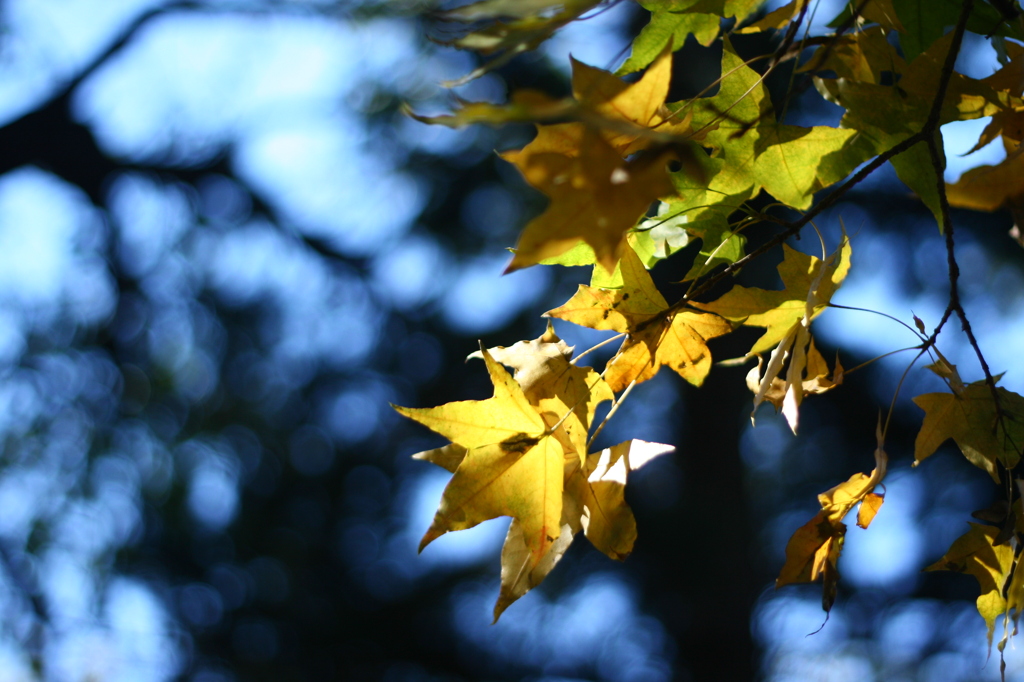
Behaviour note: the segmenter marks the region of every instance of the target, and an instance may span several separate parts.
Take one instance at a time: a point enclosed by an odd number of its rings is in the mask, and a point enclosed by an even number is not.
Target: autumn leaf
[[[792,1],[768,13],[763,17],[757,21],[739,30],[738,33],[755,33],[770,30],[777,30],[784,27],[802,11],[804,7],[808,4],[808,0],[790,0]]]
[[[922,129],[928,119],[934,94],[937,90],[944,62],[952,43],[953,33],[938,39],[903,68],[897,58],[889,59],[898,77],[895,84],[880,84],[875,73],[887,60],[877,53],[886,49],[879,42],[872,43],[873,54],[872,81],[859,81],[848,78],[815,78],[820,93],[828,100],[847,109],[841,121],[843,127],[861,132],[877,154],[886,151]],[[1015,101],[1009,93],[1000,93],[987,83],[954,72],[950,79],[938,122],[943,123],[989,116],[1014,107]],[[932,212],[941,228],[941,213],[936,173],[925,142],[920,142],[890,160],[900,179],[917,194]],[[942,150],[942,138],[936,133],[935,144]]]
[[[1006,159],[995,165],[983,165],[972,169],[963,174],[958,182],[947,186],[947,196],[951,206],[986,211],[995,211],[1005,207],[1011,211],[1019,235],[1024,226],[1024,146],[1019,142],[1011,139],[1004,133],[1003,140],[1007,153]],[[1024,131],[1024,112],[1019,120],[1020,130]]]
[[[521,168],[532,154],[554,152],[575,156],[579,154],[585,130],[589,127],[600,130],[606,142],[625,156],[655,144],[678,143],[688,139],[691,130],[688,116],[675,116],[664,107],[671,78],[671,53],[663,48],[641,79],[633,83],[627,83],[608,72],[572,59],[573,98],[555,99],[541,92],[526,89],[513,92],[510,104],[457,101],[458,109],[451,115],[423,116],[407,111],[414,118],[422,122],[456,128],[472,124],[499,125],[518,122],[544,123],[571,120],[579,123],[556,123],[552,125],[538,125],[538,136],[523,149],[506,152],[503,157]]]
[[[631,553],[637,534],[634,516],[623,496],[629,472],[634,471],[656,457],[672,451],[673,446],[631,440],[589,455],[582,467],[574,460],[566,463],[565,492],[563,499],[563,524],[561,534],[545,557],[530,570],[528,550],[522,538],[522,531],[517,521],[512,521],[502,552],[501,590],[494,611],[494,620],[512,603],[543,581],[568,549],[576,533],[582,530],[595,547],[613,559],[624,560]]]
[[[884,496],[874,493],[867,493],[861,502],[858,512],[857,525],[863,529],[867,529],[877,514],[884,501]]]
[[[501,584],[498,598],[493,609],[493,622],[497,622],[501,615],[509,606],[543,581],[565,554],[579,529],[568,523],[562,525],[560,534],[540,561],[534,562],[532,553],[526,541],[523,527],[516,518],[510,524],[502,549],[500,558],[501,570]],[[563,510],[567,502],[563,497]]]
[[[666,166],[671,153],[625,160],[596,133],[588,130],[584,135],[579,156],[572,157],[554,153],[529,154],[520,168],[526,180],[551,198],[551,203],[543,214],[529,223],[521,235],[507,272],[527,267],[565,252],[583,240],[593,249],[597,262],[611,274],[626,249],[625,234],[643,215],[654,201],[673,192]]]
[[[402,414],[451,439],[446,446],[418,453],[412,457],[441,466],[454,474],[444,493],[437,513],[421,544],[421,549],[445,532],[466,529],[495,516],[512,516],[501,556],[502,574],[500,594],[494,612],[495,621],[508,606],[543,580],[569,548],[574,534],[582,530],[597,548],[617,560],[627,557],[636,537],[635,521],[623,495],[628,473],[673,447],[631,440],[598,453],[586,454],[586,438],[597,404],[614,397],[604,380],[592,369],[571,364],[572,348],[559,339],[550,326],[537,340],[521,341],[508,348],[484,349],[470,356],[484,359],[496,393],[489,400],[457,402],[426,409],[395,407]],[[515,368],[511,377],[500,364]]]
[[[639,440],[631,440],[589,455],[584,472],[587,485],[582,485],[584,478],[582,474],[566,481],[566,488],[574,494],[584,508],[581,522],[586,536],[597,549],[611,558],[622,561],[631,553],[637,534],[635,519],[623,496],[629,473],[636,470],[655,458],[674,450],[673,446]]]
[[[886,32],[879,27],[872,27],[862,31],[838,37],[828,45],[820,46],[808,61],[797,69],[798,72],[810,72],[832,71],[840,78],[856,82],[881,84],[884,74],[901,74],[906,68],[906,63],[888,41]]]
[[[474,124],[485,124],[495,126],[519,122],[541,122],[566,118],[576,115],[576,103],[570,99],[554,99],[540,92],[528,90],[518,90],[512,94],[512,100],[509,104],[503,105],[486,102],[469,102],[457,99],[458,108],[451,114],[431,116],[417,114],[407,107],[403,108],[404,113],[423,123],[458,128]]]
[[[433,117],[410,114],[419,121],[455,127],[476,123],[496,125],[512,122],[574,119],[579,122],[538,125],[537,137],[522,149],[506,152],[501,156],[519,169],[526,181],[552,199],[548,209],[524,229],[507,272],[551,260],[585,242],[594,253],[595,260],[611,275],[622,253],[626,231],[633,227],[655,200],[672,194],[674,187],[666,166],[669,160],[681,161],[685,171],[701,176],[700,149],[682,144],[693,137],[688,114],[672,113],[664,106],[671,78],[671,52],[664,50],[638,81],[628,84],[610,73],[573,60],[573,100],[555,100],[535,91],[516,94],[509,105],[464,102],[453,114]],[[635,154],[658,144],[648,155]]]
[[[573,349],[558,337],[549,321],[546,332],[536,339],[518,342],[509,348],[499,347],[487,349],[493,359],[515,370],[514,377],[529,402],[540,414],[549,428],[562,427],[554,431],[555,437],[560,437],[566,453],[577,453],[581,461],[586,457],[587,436],[597,407],[601,402],[612,400],[614,396],[605,380],[590,367],[579,367],[571,363]],[[469,356],[483,358],[482,351]]]
[[[995,390],[999,397],[998,411],[991,389],[984,380],[964,385],[956,375],[956,381],[951,381],[953,392],[923,394],[914,398],[914,403],[926,413],[915,443],[915,466],[935,452],[940,445],[952,437],[969,462],[987,472],[997,483],[1000,479],[997,463],[1008,469],[1015,467],[1020,460],[1024,441],[1024,397],[1000,387]]]
[[[573,156],[581,155],[583,148],[583,140],[587,126],[600,129],[606,142],[624,156],[656,144],[683,141],[690,138],[691,128],[688,116],[671,113],[665,106],[671,79],[672,55],[668,50],[662,50],[641,78],[634,83],[627,83],[609,72],[572,60],[572,87],[580,122],[538,126],[537,137],[522,149],[503,153],[502,157],[523,171],[530,157],[536,154],[555,152]]]
[[[480,401],[461,401],[434,408],[416,408],[394,407],[398,412],[441,434],[466,451],[445,491],[433,522],[420,543],[420,550],[445,532],[470,528],[483,521],[501,516],[511,516],[521,523],[532,565],[538,564],[559,536],[562,500],[564,452],[559,440],[553,437],[542,417],[526,398],[520,386],[485,350],[483,354],[495,391],[493,398]]]
[[[563,306],[547,312],[547,316],[566,320],[589,328],[622,332],[629,334],[616,356],[610,361],[604,377],[615,393],[623,390],[632,382],[641,382],[653,377],[662,365],[667,365],[692,384],[699,386],[710,371],[712,355],[705,342],[709,339],[728,333],[733,327],[719,316],[684,309],[668,314],[669,305],[655,287],[649,274],[634,252],[628,250],[622,261],[623,288],[619,289],[600,289],[584,286]]]
[[[999,528],[970,523],[970,530],[954,542],[943,558],[923,570],[930,571],[951,571],[973,575],[978,580],[981,593],[977,600],[977,609],[987,624],[989,646],[991,646],[996,620],[1007,612],[1007,603],[1002,594],[1014,559],[1014,551],[1010,544],[994,544]]]
[[[842,519],[858,504],[868,504],[868,510],[864,511],[863,506],[858,518],[858,524],[866,528],[882,503],[882,497],[872,492],[886,475],[888,458],[883,448],[881,429],[879,425],[878,434],[879,442],[874,454],[876,465],[870,476],[859,472],[845,482],[819,495],[818,499],[821,509],[812,519],[794,533],[786,546],[786,561],[776,581],[776,589],[789,584],[814,582],[821,578],[823,582],[822,608],[828,613],[834,603],[839,576],[838,566],[847,528]]]
[[[576,246],[558,256],[542,260],[540,264],[549,265],[578,266],[592,266],[591,272],[590,287],[620,289],[623,285],[621,269],[621,261],[610,274],[603,266],[597,264],[596,256],[592,248],[584,242],[579,242]],[[649,219],[644,221],[635,229],[626,233],[626,243],[637,255],[646,266],[650,267],[659,260],[655,253],[657,246],[648,231],[644,230],[644,225]]]
[[[714,313],[729,320],[748,326],[767,327],[766,332],[755,343],[747,355],[755,355],[771,349],[786,337],[805,318],[814,319],[825,309],[849,271],[852,248],[844,235],[837,250],[824,260],[799,252],[783,244],[784,258],[777,268],[784,287],[782,290],[768,290],[737,285],[719,299],[710,303],[693,302],[694,307]]]
[[[747,386],[756,395],[754,412],[762,401],[770,402],[778,411],[782,410],[794,434],[798,423],[796,410],[804,397],[829,391],[842,383],[843,377],[843,369],[837,355],[834,371],[830,372],[826,362],[814,344],[813,338],[808,335],[809,343],[805,354],[801,356],[795,353],[790,360],[790,368],[785,380],[778,377],[779,371],[769,378],[763,371],[763,359],[758,355],[758,365],[747,374]],[[800,349],[803,340],[802,336],[795,339],[790,348]]]

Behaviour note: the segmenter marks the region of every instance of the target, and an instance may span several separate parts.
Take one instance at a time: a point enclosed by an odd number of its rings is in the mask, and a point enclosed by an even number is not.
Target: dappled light
[[[856,19],[840,0],[705,3],[619,0],[488,2],[446,14],[464,2],[297,0],[7,0],[0,8],[0,681],[124,682],[590,680],[594,682],[984,680],[1024,679],[1020,640],[999,641],[1024,608],[1019,480],[1024,394],[1024,252],[1007,233],[1021,215],[1019,182],[1021,28],[984,1],[959,19],[960,0],[941,3],[936,25],[914,19],[919,0],[871,0]],[[976,207],[982,164],[1003,184]]]

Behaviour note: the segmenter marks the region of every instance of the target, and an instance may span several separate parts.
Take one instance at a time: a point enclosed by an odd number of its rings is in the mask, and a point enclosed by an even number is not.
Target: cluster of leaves
[[[509,104],[462,102],[448,115],[416,119],[449,126],[534,122],[538,132],[530,144],[501,156],[550,199],[547,210],[524,227],[507,271],[539,265],[592,266],[590,283],[545,316],[616,333],[622,345],[601,371],[578,367],[570,349],[549,330],[540,339],[480,351],[494,385],[494,398],[423,409],[396,408],[450,440],[451,445],[415,455],[454,472],[424,542],[497,516],[513,517],[502,555],[502,586],[494,617],[544,578],[580,529],[603,553],[620,560],[630,553],[637,529],[621,494],[628,472],[670,447],[635,441],[588,454],[601,425],[593,422],[598,403],[612,401],[609,419],[634,387],[667,367],[698,388],[714,365],[708,341],[747,326],[765,329],[743,360],[757,360],[747,377],[755,411],[762,402],[771,402],[797,433],[801,401],[840,386],[846,372],[837,358],[831,367],[815,346],[810,324],[826,309],[852,266],[852,242],[844,236],[831,256],[805,254],[783,243],[886,161],[934,214],[948,251],[950,298],[945,314],[930,331],[914,316],[916,360],[927,354],[950,391],[915,397],[925,414],[915,448],[918,463],[952,437],[967,459],[998,482],[1018,465],[1024,444],[1024,398],[996,385],[959,300],[950,206],[1024,213],[1024,46],[1024,24],[1008,4],[950,0],[859,0],[833,20],[834,34],[810,38],[804,30],[814,3],[796,0],[768,14],[758,14],[759,0],[639,0],[651,16],[617,75],[572,61],[572,97],[560,100],[532,91],[513,92]],[[824,610],[834,603],[847,514],[859,505],[858,524],[866,529],[884,500],[876,490],[886,475],[885,422],[879,420],[874,472],[859,473],[819,496],[821,510],[791,537],[777,585],[822,580]],[[1020,492],[1010,485],[1000,512],[981,515],[995,526],[974,525],[933,568],[973,573],[983,585],[978,609],[993,632],[996,619],[1024,609],[1024,568],[1016,559],[1024,532]],[[471,22],[454,45],[497,57],[469,76],[473,77],[536,45],[571,19],[603,8],[595,1],[485,0],[454,11],[447,18]],[[845,110],[838,127],[783,124],[785,106],[774,105],[765,86],[766,75],[792,59],[796,76],[811,80],[821,96]],[[968,171],[958,183],[945,186],[941,124],[991,116],[977,147],[1001,138],[1008,153],[1002,164]],[[692,35],[701,45],[721,41],[723,61],[715,95],[668,102],[674,52]],[[936,348],[938,335],[952,316],[959,318],[982,368],[983,379],[967,385]],[[990,36],[1003,58],[1002,68],[987,79],[974,79],[953,70],[966,30]],[[656,287],[648,270],[698,239],[702,244],[684,280],[687,293],[671,304]],[[734,286],[715,300],[705,300],[751,261],[781,247],[780,290]],[[772,31],[781,38],[774,53],[746,60],[735,51],[730,35]],[[748,253],[746,236],[753,229],[765,230],[767,241]],[[765,193],[774,202],[759,211],[752,202]],[[629,82],[620,76],[643,70]]]

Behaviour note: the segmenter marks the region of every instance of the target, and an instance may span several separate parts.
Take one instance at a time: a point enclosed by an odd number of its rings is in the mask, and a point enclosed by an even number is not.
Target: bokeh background
[[[606,446],[634,436],[678,447],[637,473],[627,492],[641,530],[635,553],[621,566],[578,541],[552,576],[490,626],[505,519],[442,538],[415,555],[449,474],[408,456],[441,440],[391,411],[387,403],[423,406],[490,395],[482,364],[464,358],[483,343],[506,346],[544,331],[540,313],[564,302],[589,274],[578,268],[537,268],[499,277],[518,231],[544,204],[494,152],[528,142],[530,128],[450,130],[422,125],[400,113],[402,102],[428,114],[450,107],[452,95],[436,84],[474,69],[474,58],[428,41],[439,29],[402,3],[366,0],[1,0],[0,5],[0,679],[8,681],[478,680],[901,680],[998,680],[998,659],[989,660],[973,578],[923,572],[995,495],[990,481],[949,447],[911,471],[913,437],[922,415],[906,397],[941,386],[918,369],[905,381],[888,448],[892,460],[885,505],[869,531],[850,528],[838,602],[823,629],[819,587],[771,589],[787,538],[816,511],[816,494],[873,465],[874,425],[913,353],[902,353],[853,373],[841,390],[807,402],[798,439],[766,408],[752,429],[742,369],[717,368],[699,393],[666,373],[638,388],[601,437]],[[854,239],[854,271],[836,301],[935,324],[948,300],[943,245],[928,214],[886,167],[817,221],[833,247],[842,221]],[[956,213],[964,300],[990,362],[1008,388],[1024,393],[1024,252],[1006,236],[1010,216]],[[501,101],[513,86],[567,93],[568,56],[613,69],[646,19],[635,3],[619,2],[564,30],[539,51],[455,91],[465,99]],[[827,355],[839,347],[846,368],[915,342],[907,331],[880,316],[834,309],[815,323]],[[692,96],[717,76],[720,52],[689,44],[677,55],[674,97]],[[946,126],[950,180],[968,167],[1000,159],[998,144],[963,159],[985,121]],[[840,112],[806,89],[790,108],[789,122],[835,124]],[[989,42],[973,36],[959,66],[971,75],[988,76],[998,64]],[[977,363],[951,323],[941,347],[969,381],[980,377]],[[582,351],[603,336],[557,323],[557,332]],[[740,335],[713,348],[717,358],[740,356],[751,340]],[[1024,679],[1024,658],[1010,646],[1007,679]],[[818,31],[843,3],[821,1],[814,20]],[[741,52],[771,49],[770,37],[736,39]],[[654,275],[667,289],[680,274],[666,263]],[[783,72],[769,84],[780,97],[790,81]],[[773,262],[746,276],[771,277]],[[797,247],[816,253],[816,240],[804,238]]]

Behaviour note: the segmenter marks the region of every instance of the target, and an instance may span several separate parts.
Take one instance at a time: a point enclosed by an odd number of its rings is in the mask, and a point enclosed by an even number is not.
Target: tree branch
[[[940,324],[930,339],[934,339],[952,311],[956,313],[971,346],[977,356],[994,401],[997,417],[1001,421],[1004,417],[994,378],[974,333],[959,296],[958,283],[960,272],[955,256],[954,239],[954,230],[944,177],[944,152],[940,147],[939,127],[941,111],[966,29],[966,25],[973,7],[973,0],[964,0],[958,22],[954,30],[953,40],[942,68],[938,91],[924,130],[930,133],[925,140],[936,179],[936,187],[940,205],[941,228],[944,233],[950,286],[949,303]]]

